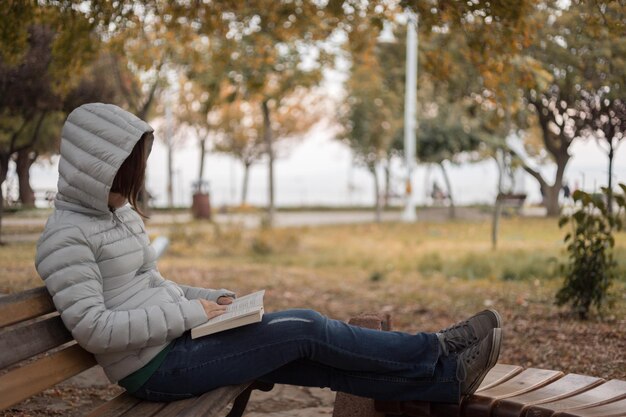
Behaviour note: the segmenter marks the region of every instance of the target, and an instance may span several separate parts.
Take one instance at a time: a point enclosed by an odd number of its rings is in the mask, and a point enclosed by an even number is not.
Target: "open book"
[[[192,328],[191,333],[192,339],[204,336],[226,330],[261,321],[264,312],[263,299],[265,291],[261,290],[233,300],[232,304],[228,305],[225,313],[219,316],[214,318],[203,324]]]

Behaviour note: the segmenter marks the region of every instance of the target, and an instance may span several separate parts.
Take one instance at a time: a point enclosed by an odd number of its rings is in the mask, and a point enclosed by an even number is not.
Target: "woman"
[[[461,395],[473,393],[497,360],[501,342],[500,317],[496,311],[484,311],[463,322],[437,333],[418,333],[384,332],[360,328],[327,318],[312,310],[290,310],[265,314],[262,322],[192,340],[189,330],[222,313],[235,296],[232,291],[189,287],[164,279],[156,267],[155,256],[136,205],[153,139],[153,129],[145,122],[114,105],[94,103],[81,106],[69,115],[62,132],[58,187],[55,208],[38,243],[36,265],[66,326],[80,345],[94,354],[110,380],[118,383],[139,398],[157,401],[169,401],[196,396],[220,386],[258,379],[270,382],[323,387],[377,399],[458,402]]]

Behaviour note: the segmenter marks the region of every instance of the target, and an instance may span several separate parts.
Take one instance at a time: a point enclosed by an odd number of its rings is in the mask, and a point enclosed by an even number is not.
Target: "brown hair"
[[[143,217],[147,217],[138,206],[138,198],[144,187],[145,173],[147,162],[148,152],[145,144],[146,140],[153,140],[153,134],[149,132],[143,134],[139,141],[135,145],[128,157],[124,161],[118,171],[113,181],[110,191],[120,194],[126,198],[134,209]]]

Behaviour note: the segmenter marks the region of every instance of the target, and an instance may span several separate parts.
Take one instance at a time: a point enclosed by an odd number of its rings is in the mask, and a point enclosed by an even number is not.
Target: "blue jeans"
[[[422,400],[444,402],[458,402],[460,398],[460,384],[456,376],[456,355],[443,356],[435,333],[419,333],[415,335],[399,332],[381,331],[357,327],[328,318],[312,310],[288,310],[264,315],[262,322],[191,340],[189,331],[174,341],[173,346],[159,368],[134,395],[144,400],[159,401],[172,401],[199,395],[221,386],[241,383],[253,380],[312,387],[327,387],[333,390],[381,400]]]

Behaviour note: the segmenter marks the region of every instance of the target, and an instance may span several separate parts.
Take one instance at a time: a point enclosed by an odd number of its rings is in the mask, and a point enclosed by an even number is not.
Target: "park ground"
[[[288,308],[308,307],[338,319],[346,319],[363,312],[390,313],[394,329],[408,331],[435,331],[486,307],[499,309],[503,317],[505,337],[500,362],[626,380],[626,234],[617,235],[616,253],[621,273],[611,292],[612,307],[595,314],[587,321],[580,321],[565,308],[554,306],[554,296],[562,282],[559,265],[566,260],[562,239],[566,231],[558,228],[556,219],[510,216],[502,219],[497,251],[492,249],[489,215],[480,211],[462,211],[458,220],[445,221],[445,215],[426,214],[415,224],[398,223],[391,214],[388,222],[333,225],[318,221],[309,226],[292,225],[267,230],[247,223],[240,217],[225,217],[214,223],[193,221],[183,214],[156,214],[146,223],[151,236],[168,235],[172,243],[159,265],[162,274],[169,279],[191,285],[232,289],[241,295],[259,289],[266,289],[266,309],[270,311]],[[35,240],[21,237],[36,236],[43,228],[42,213],[31,216],[17,215],[6,222],[4,227],[9,243],[0,248],[0,293],[9,293],[41,285],[33,265]],[[53,389],[0,415],[42,416],[75,414],[121,391],[96,374],[89,374]],[[277,392],[252,396],[248,416],[321,416],[331,414],[333,394],[326,390],[280,387]]]

